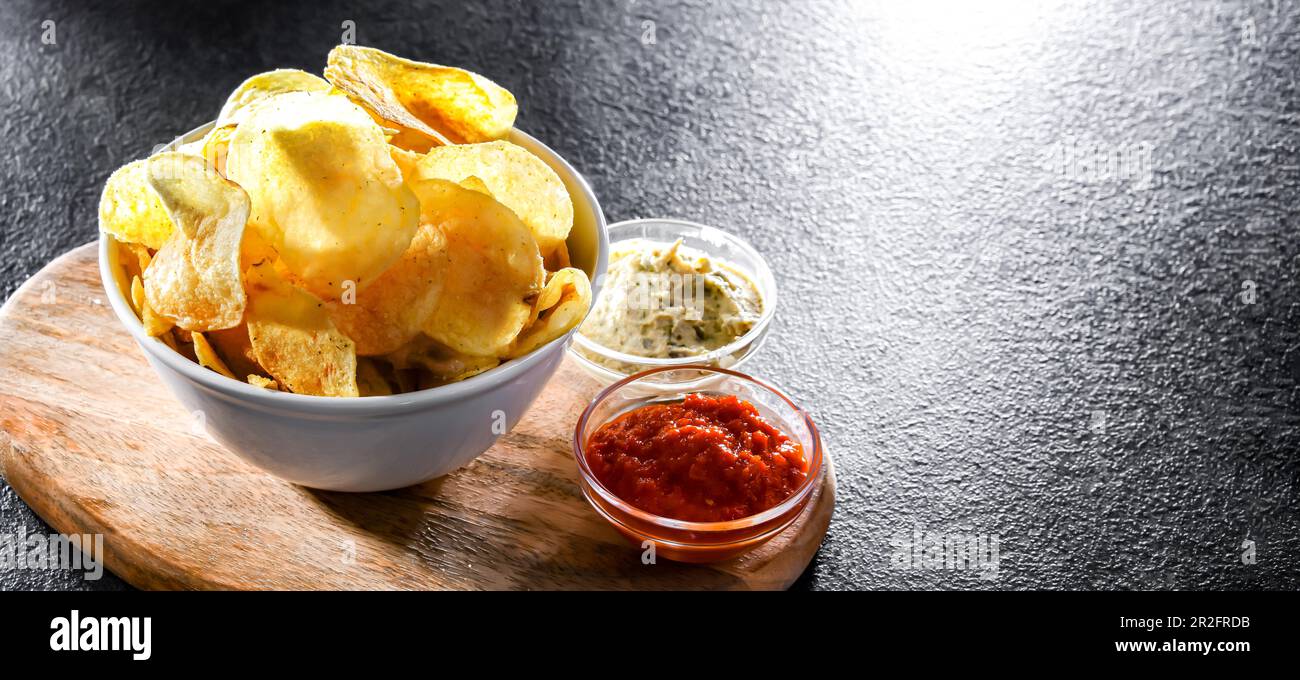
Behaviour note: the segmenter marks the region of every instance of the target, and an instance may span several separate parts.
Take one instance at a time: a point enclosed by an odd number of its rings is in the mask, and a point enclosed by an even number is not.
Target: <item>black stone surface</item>
[[[98,189],[112,168],[213,117],[229,90],[249,74],[278,66],[318,70],[350,20],[359,43],[482,72],[517,93],[521,126],[560,152],[590,178],[610,219],[674,215],[742,233],[766,255],[779,275],[780,311],[768,346],[747,369],[783,387],[812,411],[839,466],[839,501],[830,534],[800,588],[1294,589],[1300,582],[1300,525],[1296,510],[1300,344],[1297,286],[1300,168],[1300,8],[1293,2],[811,2],[758,4],[696,1],[337,3],[304,4],[7,2],[0,6],[0,177],[0,282],[6,295],[54,256],[95,236]],[[891,567],[895,539],[914,532],[998,537],[998,573]],[[0,572],[2,588],[121,588],[116,578],[89,584],[63,572]],[[0,531],[49,531],[6,486],[0,486]],[[46,19],[54,21],[56,44],[41,43]],[[1246,540],[1255,543],[1255,564],[1243,564]]]

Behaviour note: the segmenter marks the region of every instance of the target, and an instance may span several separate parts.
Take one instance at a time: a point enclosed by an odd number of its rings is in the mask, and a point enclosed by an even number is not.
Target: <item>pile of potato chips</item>
[[[118,242],[131,301],[148,333],[206,367],[228,377],[270,389],[324,396],[384,395],[424,389],[474,376],[559,338],[583,319],[592,301],[587,274],[569,266],[566,240],[573,223],[573,205],[563,182],[545,162],[506,140],[517,111],[514,96],[493,82],[461,69],[409,61],[374,49],[344,45],[330,52],[324,79],[299,70],[276,70],[249,78],[230,95],[213,128],[202,140],[126,165],[109,177],[99,207],[100,227]]]

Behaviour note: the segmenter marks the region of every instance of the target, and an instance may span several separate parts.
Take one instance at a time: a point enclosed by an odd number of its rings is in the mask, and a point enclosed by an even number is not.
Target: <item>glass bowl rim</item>
[[[574,425],[573,450],[583,481],[605,501],[636,519],[664,528],[701,533],[717,533],[761,526],[772,520],[780,517],[808,498],[816,486],[821,484],[824,464],[824,449],[818,429],[808,413],[793,402],[785,393],[766,382],[734,370],[698,364],[682,366],[657,367],[636,373],[606,387],[593,398]],[[605,487],[592,472],[586,460],[582,433],[595,408],[618,389],[647,376],[666,371],[694,369],[728,375],[755,384],[780,398],[801,418],[808,429],[813,449],[808,459],[808,471],[802,483],[781,503],[759,513],[734,520],[711,522],[686,521],[665,517],[634,507]],[[661,383],[666,388],[674,388],[673,383]]]

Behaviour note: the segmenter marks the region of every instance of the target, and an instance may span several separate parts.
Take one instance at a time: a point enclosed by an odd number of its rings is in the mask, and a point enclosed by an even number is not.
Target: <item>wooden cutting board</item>
[[[359,494],[315,491],[289,484],[253,468],[189,427],[189,413],[165,390],[107,304],[99,279],[95,243],[64,254],[23,285],[0,311],[0,470],[19,495],[59,533],[103,533],[107,568],[137,587],[157,589],[786,589],[801,574],[822,541],[833,511],[835,482],[831,465],[811,504],[795,525],[760,549],[732,561],[711,565],[687,565],[659,559],[652,565],[589,507],[580,491],[569,439],[578,415],[599,387],[568,359],[517,427],[471,465],[432,482],[394,492]]]

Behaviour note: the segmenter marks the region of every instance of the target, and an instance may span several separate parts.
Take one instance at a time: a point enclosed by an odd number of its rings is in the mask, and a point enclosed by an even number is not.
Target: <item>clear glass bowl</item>
[[[824,454],[819,433],[810,416],[776,388],[736,371],[706,366],[659,367],[626,378],[602,390],[578,419],[574,435],[574,449],[583,494],[595,510],[635,545],[644,548],[649,540],[655,544],[656,555],[682,562],[713,562],[733,558],[765,543],[791,525],[805,509],[814,491],[821,485],[824,472]],[[586,460],[585,445],[599,427],[624,413],[647,404],[676,402],[693,392],[734,395],[753,404],[764,418],[802,445],[809,471],[803,483],[784,502],[763,512],[737,520],[717,522],[692,522],[662,517],[632,506],[599,483]]]
[[[703,354],[677,358],[653,358],[624,353],[603,346],[582,334],[581,329],[575,334],[568,352],[583,369],[604,384],[609,384],[628,376],[654,368],[677,367],[696,364],[726,368],[738,368],[758,350],[766,336],[777,305],[776,280],[763,257],[743,239],[715,228],[687,221],[664,219],[641,219],[616,223],[607,227],[611,254],[626,242],[638,239],[670,244],[679,238],[683,239],[683,245],[725,262],[747,276],[757,286],[763,306],[760,318],[746,334],[724,346]],[[668,380],[666,373],[659,379]]]

